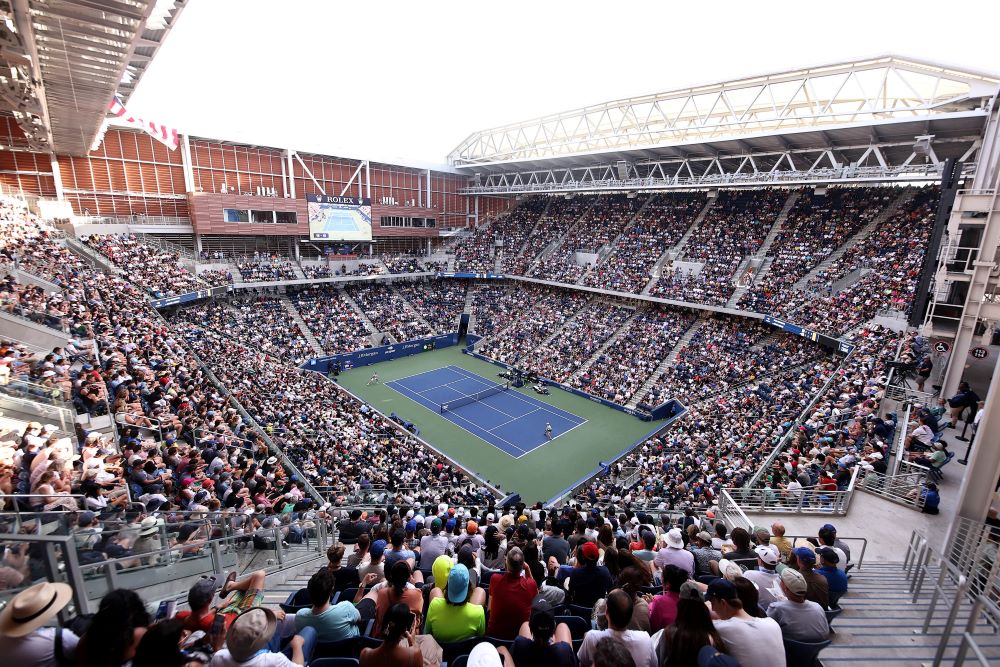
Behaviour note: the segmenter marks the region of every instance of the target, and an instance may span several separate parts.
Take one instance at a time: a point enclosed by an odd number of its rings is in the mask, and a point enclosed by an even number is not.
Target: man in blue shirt
[[[330,601],[335,581],[329,570],[323,569],[313,575],[306,586],[312,607],[299,610],[295,617],[295,626],[297,631],[307,627],[315,628],[318,642],[334,642],[360,636],[359,624],[362,617],[352,601],[345,601],[331,606]]]
[[[828,583],[828,590],[831,606],[835,606],[835,600],[848,591],[848,580],[844,571],[837,567],[840,558],[836,551],[828,547],[824,547],[817,550],[817,555],[819,555],[821,560],[821,567],[816,568],[816,572],[824,576]]]

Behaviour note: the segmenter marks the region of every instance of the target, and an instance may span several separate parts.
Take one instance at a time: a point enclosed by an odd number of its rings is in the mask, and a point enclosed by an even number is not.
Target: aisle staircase
[[[788,216],[802,194],[802,190],[793,190],[787,199],[768,234],[763,241],[761,245],[753,255],[756,258],[762,258],[766,256],[770,248],[777,236],[781,231]]]
[[[675,345],[638,391],[634,394],[632,398],[626,406],[634,409],[638,404],[656,384],[669,367],[674,364],[680,352],[690,341],[707,320],[707,317],[701,317],[695,321],[681,337]]]
[[[931,569],[915,603],[902,562],[867,562],[852,571],[849,590],[838,602],[843,611],[833,622],[832,644],[821,652],[819,657],[824,667],[872,665],[883,667],[897,667],[933,664],[947,622],[948,606],[954,598],[956,587],[945,578],[944,590],[932,615],[927,633],[920,632],[932,602],[933,584],[940,570]],[[981,617],[975,625],[975,634],[988,659],[996,664],[1000,659],[1000,638]],[[971,606],[966,599],[959,605],[956,618],[956,631],[946,643],[942,665],[953,665],[961,634],[970,614]],[[971,658],[966,664],[970,666],[978,664]]]
[[[316,355],[322,356],[327,355],[318,340],[302,318],[296,307],[284,293],[278,296],[279,301],[288,313],[292,321],[298,325],[303,336],[310,345]]]
[[[355,312],[360,317],[370,333],[370,339],[373,345],[378,346],[384,333],[378,330],[361,307],[350,295],[346,289],[340,288],[340,296]],[[386,333],[391,342],[397,342],[391,334]]]
[[[898,211],[903,204],[913,196],[913,188],[905,188],[894,201],[857,233],[804,276],[794,284],[793,289],[800,290],[805,290],[810,281],[820,273],[826,270],[837,260],[844,255],[847,251],[866,239],[882,224]]]
[[[675,245],[665,251],[658,259],[651,270],[651,278],[647,283],[640,294],[648,295],[661,274],[663,266],[667,262],[680,257],[682,250],[694,232],[701,224],[711,207],[714,203],[716,199],[712,198],[707,200],[705,205],[696,217],[692,223]]]
[[[585,271],[574,283],[583,285],[588,275],[595,269],[606,263],[614,254],[618,245],[627,232],[634,226],[639,215],[646,209],[650,202],[654,199],[655,195],[649,194],[646,199],[626,223],[619,234],[599,251],[597,262],[587,266]]]
[[[589,359],[585,361],[571,377],[567,384],[585,374],[590,368],[611,346],[616,344],[630,329],[632,324],[642,311],[637,308],[633,313],[619,328],[613,335],[606,340],[604,344],[599,347]]]
[[[390,285],[389,288],[392,293],[404,303],[406,308],[408,308],[415,320],[427,327],[429,331],[436,333],[438,329],[425,319],[416,307],[411,304],[407,298],[394,287]]]
[[[581,221],[587,217],[600,200],[600,196],[596,196],[583,213],[560,235],[546,246],[534,259],[525,272],[525,276],[530,276],[539,263],[550,257],[553,253],[561,247],[565,239],[575,228]],[[535,227],[532,231],[533,234],[538,224],[537,222]],[[540,216],[539,222],[542,220]]]

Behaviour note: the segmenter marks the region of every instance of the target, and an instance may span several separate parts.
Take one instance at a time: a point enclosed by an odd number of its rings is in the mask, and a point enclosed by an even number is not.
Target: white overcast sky
[[[613,99],[748,76],[891,53],[1000,74],[1000,50],[994,38],[1000,20],[1000,2],[951,3],[914,1],[772,2],[606,2],[547,0],[489,2],[457,1],[191,0],[130,101],[130,113],[177,127],[182,133],[404,164],[445,164],[447,153],[473,131]]]

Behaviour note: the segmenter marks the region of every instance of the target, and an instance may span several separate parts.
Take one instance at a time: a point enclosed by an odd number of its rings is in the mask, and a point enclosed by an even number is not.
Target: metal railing
[[[132,215],[130,216],[85,216],[74,216],[74,224],[142,225],[182,225],[191,226],[191,219],[187,217],[159,216]]]
[[[887,475],[878,473],[873,470],[864,469],[859,473],[857,489],[877,496],[884,499],[919,511],[923,509],[925,499],[922,493],[926,482],[928,471],[925,467],[923,471],[902,472],[896,475]]]
[[[962,667],[965,663],[968,653],[971,651],[976,659],[982,667],[988,667],[995,665],[995,661],[990,659],[984,652],[979,641],[975,636],[975,632],[980,616],[986,616],[987,624],[994,629],[1000,627],[1000,606],[983,595],[979,595],[975,598],[971,612],[961,638],[955,659],[954,667]],[[995,631],[989,636],[996,637]]]
[[[137,589],[158,589],[169,594],[175,589],[187,589],[177,580],[193,578],[230,569],[242,569],[238,555],[242,549],[252,549],[254,554],[264,551],[274,551],[274,557],[268,559],[267,569],[272,570],[303,563],[321,557],[329,545],[329,535],[325,521],[317,520],[310,530],[303,531],[301,547],[283,544],[283,526],[246,532],[224,529],[222,534],[201,539],[195,534],[194,540],[181,544],[169,544],[166,526],[160,527],[160,546],[139,554],[87,563],[80,563],[81,554],[86,554],[86,534],[32,534],[14,533],[0,535],[0,543],[18,557],[26,559],[24,570],[27,574],[21,586],[0,592],[0,603],[5,602],[38,579],[70,584],[73,591],[73,606],[62,620],[94,611],[97,603],[108,591],[122,587]],[[269,546],[263,549],[259,540],[254,537],[267,539]]]
[[[855,466],[850,482],[844,490],[831,491],[813,487],[804,487],[800,489],[789,489],[751,488],[745,487],[724,489],[728,501],[735,503],[743,512],[756,513],[830,514],[835,515],[843,515],[847,513],[855,488],[860,468]]]
[[[934,548],[926,537],[917,531],[912,532],[902,568],[914,603],[919,599],[930,577],[938,570],[931,586],[931,599],[920,632],[927,635],[933,620],[939,620],[938,607],[943,600],[948,606],[943,630],[935,629],[941,636],[933,663],[935,667],[946,663],[943,656],[954,638],[957,618],[963,604],[973,603],[973,611],[963,632],[959,652],[961,659],[953,664],[960,665],[965,658],[964,648],[972,651],[981,662],[984,657],[972,633],[984,611],[994,619],[1000,620],[996,613],[1000,597],[1000,561],[997,557],[1000,546],[1000,528],[957,516],[950,537],[942,549]]]
[[[21,318],[30,322],[36,324],[68,334],[70,329],[68,324],[65,318],[52,315],[45,312],[36,310],[19,305],[9,305],[3,308],[3,312],[8,315]]]

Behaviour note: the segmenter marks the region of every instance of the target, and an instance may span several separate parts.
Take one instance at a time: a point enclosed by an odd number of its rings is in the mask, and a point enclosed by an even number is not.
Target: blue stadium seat
[[[787,667],[813,667],[817,662],[819,653],[825,648],[831,644],[831,640],[827,639],[820,642],[810,643],[800,642],[789,639],[784,639],[783,641],[785,648]]]

